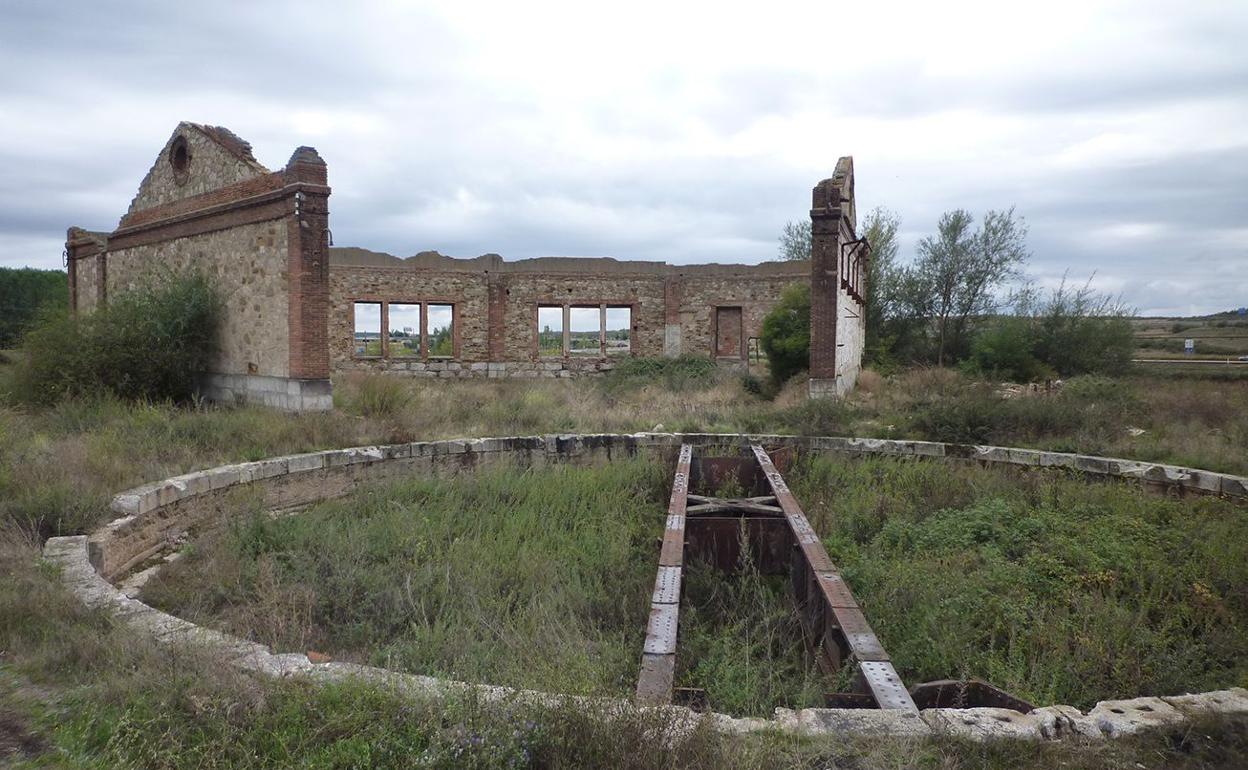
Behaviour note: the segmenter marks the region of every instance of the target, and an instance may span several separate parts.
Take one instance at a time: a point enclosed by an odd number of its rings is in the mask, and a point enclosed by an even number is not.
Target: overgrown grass
[[[626,695],[634,688],[654,573],[654,541],[662,531],[664,471],[657,463],[621,460],[599,468],[489,469],[454,479],[413,480],[316,506],[302,514],[274,519],[257,512],[194,544],[188,556],[168,568],[143,591],[145,599],[179,616],[224,627],[284,650],[329,652],[337,657],[438,676],[560,692]]]
[[[410,399],[377,410],[352,400],[356,381],[336,384],[343,406],[335,413],[296,417],[265,410],[125,402],[109,397],[71,398],[52,408],[16,406],[4,396],[16,363],[0,369],[0,599],[0,712],[20,717],[50,749],[37,766],[381,766],[409,764],[417,746],[455,746],[459,737],[506,732],[510,717],[479,709],[465,723],[442,720],[439,709],[376,697],[365,690],[322,694],[293,683],[266,684],[231,674],[218,663],[156,649],[71,600],[35,556],[42,536],[91,530],[108,517],[107,498],[122,489],[196,468],[312,449],[441,437],[570,431],[744,430],[931,438],[915,416],[991,397],[963,376],[940,370],[911,370],[859,390],[847,402],[809,404],[784,392],[772,402],[744,391],[735,376],[678,392],[643,380],[618,390],[579,382],[401,382]],[[916,463],[874,468],[865,460],[845,495],[840,476],[814,474],[798,494],[853,583],[890,652],[917,660],[907,677],[949,676],[970,669],[1038,699],[1084,702],[1094,686],[1121,695],[1243,684],[1243,584],[1243,514],[1212,500],[1167,501],[1114,485],[1037,485],[1030,474],[951,471],[954,466]],[[574,713],[552,715],[540,739],[527,745],[541,766],[726,767],[820,766],[970,768],[1126,767],[1242,767],[1248,765],[1248,725],[1211,724],[1107,746],[995,744],[986,748],[944,738],[913,744],[865,741],[840,746],[781,736],[657,743],[649,726]],[[996,443],[1070,449],[1248,473],[1248,390],[1242,381],[1163,374],[1119,378],[1009,405],[987,435]],[[466,754],[431,753],[431,766],[505,766],[493,740],[471,742]],[[970,546],[957,531],[961,521],[976,524]],[[907,650],[903,636],[932,638]],[[1060,652],[1071,660],[1069,671],[1052,662]],[[977,597],[951,603],[950,591]]]
[[[980,676],[1039,704],[1070,703],[1085,708],[1104,698],[1165,694],[1248,684],[1248,595],[1248,546],[1244,508],[1212,498],[1173,500],[1120,484],[1091,484],[1050,471],[1025,472],[894,459],[809,458],[792,473],[792,483],[908,682]],[[145,598],[175,614],[247,635],[284,650],[313,650],[419,673],[563,692],[626,695],[633,686],[665,494],[659,467],[630,460],[592,469],[490,470],[462,478],[407,482],[317,506],[303,515],[272,519],[255,512],[201,542],[145,590]],[[682,628],[680,683],[705,689],[713,709],[767,716],[775,706],[815,706],[838,685],[820,675],[804,656],[801,632],[783,579],[757,575],[748,568],[728,579],[708,568],[690,569]]]
[[[1248,541],[1244,537],[1248,514],[1242,506],[1212,498],[1169,499],[1126,484],[1085,481],[1057,474],[879,458],[854,461],[814,457],[792,474],[791,482],[834,561],[839,564],[906,681],[979,676],[1038,704],[1067,703],[1086,708],[1101,698],[1178,693],[1248,685]]]
[[[702,356],[685,355],[675,358],[626,358],[621,360],[602,378],[601,386],[607,393],[639,389],[646,386],[661,385],[669,390],[679,392],[706,388],[721,380],[716,363],[712,359]]]
[[[747,562],[739,573],[726,574],[708,565],[694,565],[685,570],[685,593],[681,609],[677,686],[703,689],[710,709],[730,714],[770,717],[778,705],[789,708],[824,707],[827,693],[838,691],[834,679],[823,675],[806,652],[800,622],[788,592],[787,576],[763,576]]]

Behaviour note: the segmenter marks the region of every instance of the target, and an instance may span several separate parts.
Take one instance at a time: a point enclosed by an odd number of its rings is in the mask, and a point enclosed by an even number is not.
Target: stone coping
[[[458,473],[493,461],[522,460],[531,464],[567,462],[591,463],[645,453],[675,451],[683,442],[705,447],[744,447],[752,443],[822,453],[926,457],[1064,469],[1100,477],[1125,479],[1178,491],[1248,499],[1248,478],[1189,468],[1123,459],[1015,448],[898,440],[774,435],[637,433],[633,434],[577,434],[445,440],[322,451],[222,466],[174,477],[119,493],[110,506],[120,516],[87,536],[50,538],[43,557],[60,568],[63,581],[86,606],[108,611],[130,627],[163,643],[199,647],[248,672],[273,677],[299,676],[329,682],[363,679],[404,694],[426,697],[470,692],[487,701],[515,699],[544,704],[598,702],[612,709],[640,708],[623,699],[587,698],[436,679],[341,662],[312,663],[305,654],[275,654],[265,646],[197,625],[147,606],[113,585],[139,565],[160,554],[193,528],[228,513],[235,493],[261,495],[266,509],[288,508],[346,494],[360,484],[415,474]],[[1248,689],[1233,688],[1208,693],[1102,701],[1086,713],[1065,704],[1040,708],[1026,714],[997,708],[927,709],[917,715],[870,709],[777,709],[773,719],[739,718],[721,714],[701,714],[677,706],[655,707],[671,715],[674,724],[689,726],[704,718],[728,733],[773,729],[804,734],[918,736],[940,731],[980,740],[999,737],[1032,739],[1116,737],[1212,714],[1248,714]]]

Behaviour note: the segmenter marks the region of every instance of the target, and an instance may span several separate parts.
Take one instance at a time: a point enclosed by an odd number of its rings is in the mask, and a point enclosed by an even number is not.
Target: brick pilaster
[[[836,341],[838,286],[838,268],[840,247],[841,199],[840,190],[833,179],[825,179],[813,188],[811,215],[812,226],[811,285],[811,313],[809,373],[812,380],[834,380],[836,375]]]
[[[291,190],[287,220],[288,235],[289,325],[289,377],[305,379],[326,379],[330,374],[328,336],[328,250],[329,246],[327,166],[313,147],[300,147],[293,154],[284,171],[287,190]]]

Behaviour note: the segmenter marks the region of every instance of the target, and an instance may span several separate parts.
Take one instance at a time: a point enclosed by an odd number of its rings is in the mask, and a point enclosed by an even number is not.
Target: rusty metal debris
[[[750,456],[694,457],[692,445],[682,445],[677,461],[636,693],[639,704],[683,703],[706,708],[706,693],[692,688],[674,689],[683,573],[686,557],[709,563],[724,571],[736,570],[747,557],[762,574],[789,575],[793,598],[809,651],[825,673],[836,673],[848,664],[855,667],[851,691],[827,694],[827,706],[845,708],[874,708],[915,712],[919,709],[940,706],[995,706],[1030,712],[1031,705],[981,680],[931,682],[907,689],[843,576],[839,573],[776,465],[787,467],[792,455],[779,453],[775,461],[761,445],[752,445]],[[740,496],[726,496],[725,488]]]

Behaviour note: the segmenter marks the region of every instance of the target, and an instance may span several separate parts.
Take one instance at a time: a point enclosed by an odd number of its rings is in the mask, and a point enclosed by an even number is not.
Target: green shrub
[[[1026,382],[1042,380],[1053,376],[1053,370],[1035,357],[1034,350],[1036,341],[1033,326],[1029,319],[1013,316],[1007,316],[996,319],[973,339],[968,365],[972,371],[999,378],[1004,378],[1019,382]]]
[[[72,396],[109,392],[128,400],[190,400],[194,392],[196,375],[205,371],[216,350],[222,300],[213,285],[202,275],[152,280],[149,285],[123,293],[95,312],[75,318],[62,311],[50,313],[24,337],[22,349],[23,360],[12,380],[13,395],[22,402],[48,405]]]
[[[764,318],[761,333],[761,346],[768,358],[772,378],[775,384],[780,385],[799,372],[808,369],[810,342],[810,317],[811,299],[810,286],[806,284],[793,284],[785,289],[780,300]]]
[[[708,357],[685,354],[674,358],[656,358],[640,357],[623,359],[602,378],[602,387],[610,392],[635,389],[653,384],[660,384],[673,391],[682,392],[708,388],[718,381],[718,368],[715,362]]]
[[[345,381],[346,388],[335,393],[336,399],[346,411],[367,417],[394,417],[401,413],[413,400],[413,394],[407,383],[396,377],[380,374],[362,374]]]

